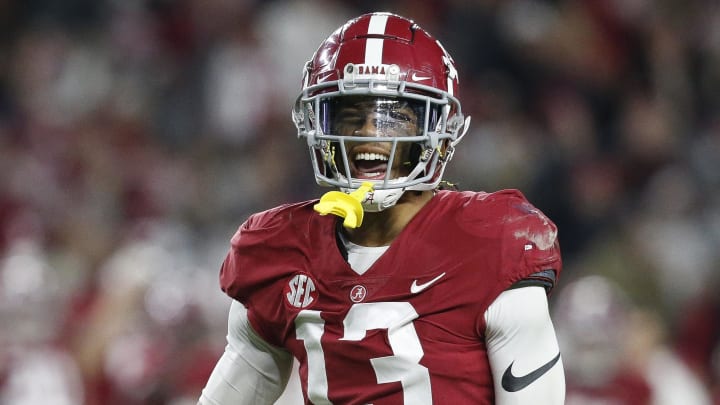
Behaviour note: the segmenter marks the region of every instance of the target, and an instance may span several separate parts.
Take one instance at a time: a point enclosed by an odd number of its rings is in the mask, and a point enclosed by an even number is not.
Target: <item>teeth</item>
[[[386,155],[375,153],[359,153],[355,155],[355,160],[364,160],[371,161],[375,160],[388,161],[389,159],[390,158]]]

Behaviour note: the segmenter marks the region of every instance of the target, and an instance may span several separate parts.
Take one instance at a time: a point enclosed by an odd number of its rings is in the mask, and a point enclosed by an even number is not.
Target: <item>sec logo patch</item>
[[[288,282],[284,290],[286,301],[291,307],[300,308],[308,308],[316,302],[318,298],[318,294],[316,284],[312,278],[306,274],[300,273],[294,275]]]

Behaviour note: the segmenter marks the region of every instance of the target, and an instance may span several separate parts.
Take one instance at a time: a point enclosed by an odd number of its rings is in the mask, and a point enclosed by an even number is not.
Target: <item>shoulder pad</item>
[[[264,211],[253,214],[242,224],[232,239],[233,244],[237,242],[242,234],[253,233],[257,232],[270,233],[283,229],[292,223],[304,219],[313,214],[312,207],[317,201],[307,201],[299,203],[286,204]]]

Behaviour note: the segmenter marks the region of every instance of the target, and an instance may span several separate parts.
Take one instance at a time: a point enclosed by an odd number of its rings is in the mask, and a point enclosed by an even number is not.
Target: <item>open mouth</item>
[[[360,152],[354,154],[352,159],[353,175],[357,178],[361,179],[378,180],[384,179],[388,168],[389,155],[381,153],[369,152]]]

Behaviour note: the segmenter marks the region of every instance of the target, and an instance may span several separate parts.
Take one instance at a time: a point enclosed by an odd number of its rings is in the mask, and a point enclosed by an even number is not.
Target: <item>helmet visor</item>
[[[424,124],[426,103],[419,100],[384,97],[350,96],[346,97],[337,97],[326,101],[321,107],[323,120],[322,127],[324,133],[342,136],[388,137],[418,136],[422,134],[425,128]]]

